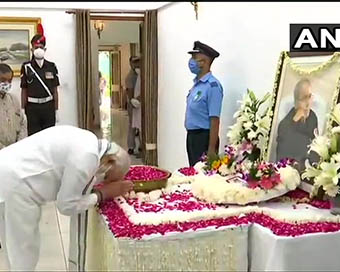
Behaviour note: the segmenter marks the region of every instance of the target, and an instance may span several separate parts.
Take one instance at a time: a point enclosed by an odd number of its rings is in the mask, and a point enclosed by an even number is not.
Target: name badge
[[[45,78],[48,79],[54,79],[54,76],[52,72],[45,72]]]

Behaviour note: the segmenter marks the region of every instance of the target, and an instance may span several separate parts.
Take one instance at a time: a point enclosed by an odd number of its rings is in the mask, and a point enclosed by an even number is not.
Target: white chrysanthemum
[[[294,190],[299,185],[301,181],[300,176],[297,170],[290,166],[285,166],[287,167],[281,168],[279,169],[279,173],[282,181],[289,190]]]

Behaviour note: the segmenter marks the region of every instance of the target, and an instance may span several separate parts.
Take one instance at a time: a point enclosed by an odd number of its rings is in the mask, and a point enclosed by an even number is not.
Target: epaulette
[[[215,81],[211,82],[209,82],[210,86],[213,87],[218,87],[218,83]]]

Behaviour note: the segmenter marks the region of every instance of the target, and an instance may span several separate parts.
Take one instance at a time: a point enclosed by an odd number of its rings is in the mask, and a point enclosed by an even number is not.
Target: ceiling
[[[105,10],[120,11],[122,10],[127,11],[131,10],[132,11],[142,11],[150,9],[158,9],[172,2],[0,2],[0,8],[30,8],[34,9],[38,8],[40,9],[44,8],[49,9],[89,9],[98,11]]]

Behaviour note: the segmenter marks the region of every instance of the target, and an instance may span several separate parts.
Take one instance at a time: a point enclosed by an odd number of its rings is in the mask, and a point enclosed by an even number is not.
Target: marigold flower
[[[227,156],[225,156],[222,161],[222,164],[226,164],[226,165],[230,162],[230,158]]]
[[[219,160],[215,161],[212,163],[212,168],[216,170],[220,167],[221,163],[221,161]]]

